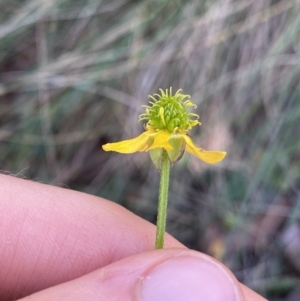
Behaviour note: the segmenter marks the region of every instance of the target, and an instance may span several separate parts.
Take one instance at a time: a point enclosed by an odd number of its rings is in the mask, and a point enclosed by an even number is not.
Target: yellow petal
[[[167,131],[161,130],[163,131],[158,132],[155,137],[153,144],[147,149],[149,150],[157,148],[163,148],[166,150],[171,150],[173,149],[171,145],[168,142],[169,139],[171,134]]]
[[[184,138],[187,144],[186,145],[186,151],[195,155],[200,159],[205,162],[210,164],[214,164],[219,162],[223,160],[226,155],[226,152],[218,151],[206,151],[200,148],[197,148],[194,144],[190,137],[186,135],[183,135]]]
[[[109,143],[102,146],[105,151],[113,151],[127,154],[132,153],[143,150],[147,147],[147,144],[149,137],[154,134],[147,131],[145,132],[144,132],[140,135],[139,136],[132,139],[122,141],[114,143]]]

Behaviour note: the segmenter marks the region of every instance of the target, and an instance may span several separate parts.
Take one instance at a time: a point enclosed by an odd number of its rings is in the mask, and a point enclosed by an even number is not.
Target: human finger
[[[1,214],[0,229],[0,284],[0,300],[11,300],[48,287],[73,279],[131,255],[154,249],[155,226],[130,212],[124,208],[112,202],[97,197],[74,191],[33,182],[8,176],[0,175],[0,210]],[[170,236],[166,235],[166,247],[183,247],[180,243]]]
[[[250,290],[245,291],[233,275],[225,266],[208,256],[197,252],[185,249],[165,249],[163,250],[146,252],[123,259],[77,279],[48,289],[34,294],[27,298],[22,299],[22,301],[49,300],[54,301],[62,300],[66,301],[70,300],[91,301],[95,300],[136,301],[195,301],[199,300],[214,301],[222,301],[226,300],[235,301],[266,301],[263,297],[256,295]]]

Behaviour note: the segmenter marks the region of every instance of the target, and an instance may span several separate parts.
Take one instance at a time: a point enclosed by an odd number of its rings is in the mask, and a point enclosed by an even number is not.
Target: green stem
[[[159,197],[158,209],[157,222],[156,243],[155,246],[156,249],[162,249],[164,245],[164,237],[166,225],[167,208],[168,194],[169,179],[170,169],[170,163],[167,152],[163,149],[162,159],[161,176],[160,180]]]

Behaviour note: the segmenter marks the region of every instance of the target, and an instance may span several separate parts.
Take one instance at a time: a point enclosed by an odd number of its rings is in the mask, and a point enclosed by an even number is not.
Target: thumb
[[[70,300],[91,301],[95,300],[136,301],[194,301],[198,300],[215,301],[247,301],[244,297],[242,288],[236,279],[228,269],[224,266],[208,256],[194,251],[183,249],[163,249],[165,250],[154,251],[143,253],[120,260],[98,270],[74,280],[45,290],[34,294],[21,300],[49,300],[53,301],[58,300],[62,300],[66,301]],[[265,299],[253,296],[247,300],[262,301]]]

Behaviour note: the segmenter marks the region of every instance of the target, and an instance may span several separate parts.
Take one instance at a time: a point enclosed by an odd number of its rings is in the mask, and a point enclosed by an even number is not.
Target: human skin
[[[1,214],[0,229],[0,301],[16,300],[20,298],[27,300],[120,300],[124,301],[139,300],[180,300],[180,293],[189,292],[185,300],[194,300],[192,294],[203,294],[207,300],[218,300],[222,294],[232,300],[261,301],[265,299],[238,282],[231,272],[222,264],[208,256],[186,248],[170,235],[166,235],[165,250],[153,250],[155,235],[155,226],[114,203],[97,197],[67,189],[59,188],[0,174],[0,210]],[[183,284],[187,277],[191,277],[184,291],[178,283]],[[216,290],[209,289],[209,281],[220,288]],[[160,286],[161,279],[166,280],[166,285]],[[172,288],[176,279],[177,292]]]

